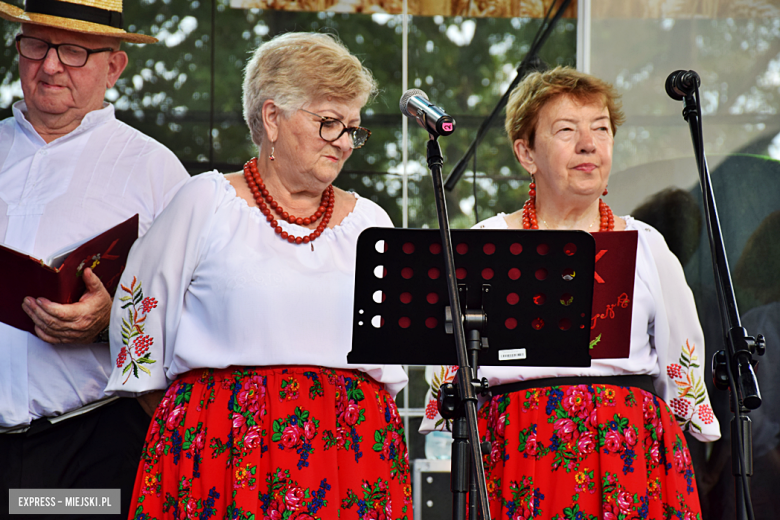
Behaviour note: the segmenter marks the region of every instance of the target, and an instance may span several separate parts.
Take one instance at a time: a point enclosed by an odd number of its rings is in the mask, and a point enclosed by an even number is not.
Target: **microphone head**
[[[701,83],[700,78],[696,72],[692,70],[687,71],[683,70],[678,70],[670,74],[667,79],[665,85],[665,89],[667,93],[671,98],[679,101],[693,95]]]
[[[671,73],[667,78],[665,85],[665,89],[668,96],[677,101],[681,101],[684,97],[683,93],[679,92],[676,85],[677,79],[680,75],[685,73],[686,71],[682,70],[678,70]]]
[[[408,110],[408,104],[410,99],[414,96],[416,96],[424,99],[429,102],[429,99],[425,93],[421,90],[417,89],[408,89],[402,96],[399,103],[399,107],[402,113],[406,116],[412,118],[416,118],[416,115],[411,114]]]

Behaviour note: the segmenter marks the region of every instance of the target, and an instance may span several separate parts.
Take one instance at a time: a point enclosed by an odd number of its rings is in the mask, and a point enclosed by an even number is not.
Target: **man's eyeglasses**
[[[348,127],[341,121],[337,119],[320,115],[303,109],[298,109],[314,116],[320,118],[320,127],[319,134],[322,139],[328,142],[335,142],[345,133],[349,134],[351,147],[355,149],[362,147],[367,141],[371,134],[368,129],[361,127]]]
[[[110,48],[90,49],[74,44],[53,44],[37,38],[23,35],[16,35],[17,48],[20,55],[25,58],[36,61],[40,61],[45,59],[50,49],[54,48],[62,64],[71,67],[77,68],[85,66],[89,57],[92,54],[113,51],[116,49]]]

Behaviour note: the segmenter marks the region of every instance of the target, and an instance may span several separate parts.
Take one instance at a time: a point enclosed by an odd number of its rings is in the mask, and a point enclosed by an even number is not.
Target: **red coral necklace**
[[[259,174],[257,167],[257,159],[253,158],[244,165],[244,175],[250,189],[261,212],[274,230],[283,239],[291,243],[299,244],[312,242],[321,235],[326,228],[332,216],[334,205],[334,192],[332,183],[323,191],[320,204],[316,212],[309,217],[303,218],[292,215],[287,212],[272,198]],[[296,237],[284,231],[270,210],[275,211],[279,218],[293,224],[308,226],[323,217],[322,221],[310,235],[302,237]]]
[[[536,186],[533,181],[529,186],[529,199],[524,203],[522,215],[523,225],[523,229],[538,229],[538,223],[535,204]],[[599,205],[600,225],[599,232],[609,231],[613,231],[615,225],[613,213],[611,209],[603,200],[599,199]]]

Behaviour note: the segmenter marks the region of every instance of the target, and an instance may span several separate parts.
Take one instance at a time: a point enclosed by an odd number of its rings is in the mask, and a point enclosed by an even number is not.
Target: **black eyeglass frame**
[[[89,57],[93,54],[112,51],[116,50],[112,48],[108,48],[90,49],[77,44],[67,43],[53,44],[42,39],[21,34],[19,34],[15,37],[17,50],[20,56],[32,61],[44,61],[48,55],[50,50],[54,48],[57,54],[59,61],[65,66],[73,68],[82,68],[87,64]],[[70,65],[64,62],[59,52],[59,47],[66,46],[75,47],[84,50],[87,54],[83,64],[81,65]],[[21,39],[28,39],[40,41],[46,44],[47,48],[42,58],[32,58],[23,54],[21,48]]]
[[[331,117],[323,116],[304,109],[298,109],[306,113],[320,118],[320,123],[319,134],[322,139],[328,142],[336,142],[343,134],[348,132],[350,136],[350,141],[352,149],[358,149],[365,145],[371,135],[371,131],[367,128],[358,126],[354,127],[347,127],[341,120]],[[343,128],[336,138],[332,139],[325,139],[322,134],[323,127],[325,122],[337,122],[341,124]],[[364,130],[367,134],[365,140],[360,145],[356,146],[355,145],[354,133],[358,130]]]

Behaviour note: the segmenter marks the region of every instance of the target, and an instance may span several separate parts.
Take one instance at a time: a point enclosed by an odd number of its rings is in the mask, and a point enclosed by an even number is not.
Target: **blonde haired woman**
[[[110,392],[145,392],[169,387],[152,420],[136,481],[133,511],[136,518],[344,518],[412,518],[409,473],[403,428],[393,398],[408,380],[400,366],[348,366],[346,356],[350,350],[354,267],[357,236],[365,227],[393,225],[385,212],[371,201],[331,186],[354,149],[363,146],[371,133],[360,125],[360,110],[377,88],[370,72],[335,39],[323,34],[289,33],[261,45],[247,67],[244,86],[244,115],[260,153],[237,174],[204,173],[186,184],[157,223],[132,250],[113,309],[111,339],[116,366],[109,383]]]

